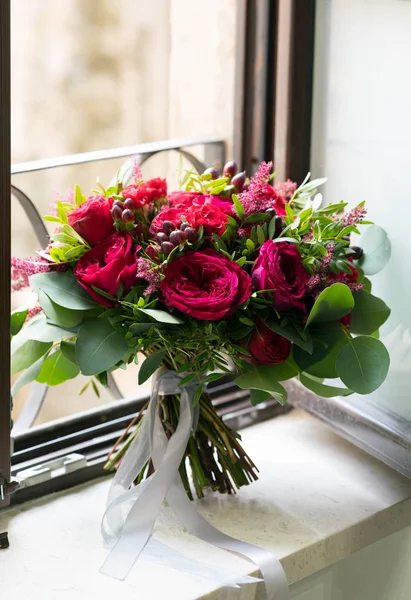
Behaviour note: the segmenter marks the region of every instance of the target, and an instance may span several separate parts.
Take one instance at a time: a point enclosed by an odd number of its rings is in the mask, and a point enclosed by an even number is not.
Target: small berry
[[[215,167],[210,167],[206,169],[203,174],[206,175],[210,174],[212,179],[214,180],[219,178],[220,176],[219,172],[218,171]]]
[[[124,223],[133,223],[134,221],[134,214],[131,210],[127,209],[126,209],[122,212],[122,216],[121,218]]]
[[[186,236],[185,232],[181,231],[174,231],[170,233],[169,240],[173,245],[177,246],[184,242],[186,238]]]
[[[161,244],[161,243],[169,241],[169,238],[167,234],[163,232],[159,232],[156,237],[157,241]]]
[[[230,161],[225,164],[223,171],[223,175],[229,176],[230,177],[234,177],[237,172],[237,165],[234,161]]]
[[[232,185],[234,185],[241,192],[245,183],[246,176],[246,172],[244,171],[243,171],[234,176],[231,181]]]
[[[113,205],[112,209],[111,210],[111,214],[114,221],[120,221],[122,218],[122,210],[119,206]]]
[[[175,247],[171,242],[163,242],[161,245],[161,250],[166,257],[169,256],[169,255]]]
[[[269,214],[271,218],[275,217],[276,216],[276,212],[275,208],[271,207],[270,207],[265,210],[265,213]]]
[[[249,186],[249,182],[247,181],[246,181],[243,186],[242,189],[243,192],[247,190],[248,190]]]
[[[172,231],[176,229],[176,227],[173,222],[169,221],[164,221],[163,224],[163,230],[166,234],[170,234],[171,232]]]
[[[124,203],[121,201],[116,200],[113,204],[113,208],[114,206],[118,206],[122,210],[124,210]]]
[[[192,244],[194,244],[197,242],[198,238],[198,234],[197,230],[191,227],[188,227],[185,231],[186,237],[188,242]]]
[[[153,261],[157,261],[159,258],[160,246],[156,245],[155,246],[151,245],[146,247],[146,253]]]
[[[180,230],[183,231],[190,227],[189,223],[185,222],[183,222],[180,226]]]
[[[278,237],[280,234],[282,230],[283,226],[283,221],[281,217],[280,216],[276,216],[275,219],[275,232],[274,237]]]
[[[124,203],[124,205],[127,209],[134,210],[135,208],[135,204],[132,198],[127,198]]]
[[[350,255],[355,259],[353,260],[358,260],[362,257],[364,253],[363,249],[357,246],[351,246],[351,250],[355,251],[354,252],[354,254]]]

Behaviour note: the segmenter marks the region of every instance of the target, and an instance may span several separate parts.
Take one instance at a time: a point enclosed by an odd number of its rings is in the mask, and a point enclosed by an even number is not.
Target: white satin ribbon
[[[198,406],[193,411],[193,400],[195,389],[192,385],[178,386],[183,376],[166,369],[160,369],[154,377],[150,402],[146,415],[112,482],[102,523],[102,534],[105,541],[112,549],[100,570],[103,574],[119,579],[124,579],[150,539],[155,522],[165,498],[183,526],[190,532],[204,541],[246,557],[258,566],[264,578],[268,600],[289,600],[289,591],[284,571],[279,560],[268,551],[258,546],[237,540],[219,531],[198,513],[193,502],[188,499],[178,472],[194,424],[198,419]],[[169,395],[180,394],[180,416],[176,432],[168,439],[163,429],[157,409],[157,395]],[[151,457],[156,471],[148,478],[137,486],[131,487],[138,474]]]

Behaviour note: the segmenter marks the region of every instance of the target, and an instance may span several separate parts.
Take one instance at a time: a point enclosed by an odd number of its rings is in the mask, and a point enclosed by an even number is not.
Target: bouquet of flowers
[[[391,312],[384,302],[372,294],[368,275],[376,273],[388,261],[390,245],[383,229],[365,220],[366,210],[363,202],[348,212],[344,202],[325,205],[317,189],[325,180],[305,180],[299,187],[291,181],[274,184],[271,163],[262,163],[251,180],[230,161],[220,173],[216,168],[182,173],[179,191],[169,193],[165,179],[144,180],[137,167],[130,182],[118,177],[116,183],[106,189],[100,184],[88,198],[77,186],[70,199],[57,201],[55,214],[44,217],[58,227],[36,259],[14,260],[13,268],[18,287],[28,283],[38,296],[38,307],[15,311],[11,318],[13,372],[24,371],[12,388],[13,394],[33,379],[53,386],[81,374],[92,377],[92,386],[106,386],[108,373],[139,362],[138,383],[142,384],[160,368],[176,374],[179,383],[173,393],[157,391],[155,412],[169,440],[179,427],[181,390],[188,390],[195,416],[179,471],[187,495],[201,497],[206,487],[227,494],[257,478],[257,469],[242,447],[239,436],[215,413],[206,385],[231,372],[238,387],[249,390],[252,405],[274,398],[283,405],[288,398],[282,382],[295,377],[310,391],[325,397],[371,393],[383,383],[389,369],[389,355],[377,333]],[[124,444],[116,447],[106,468],[115,468],[123,459],[146,419],[144,410],[135,419]],[[150,476],[156,468],[150,456],[135,476],[135,484]],[[359,246],[351,245],[349,238],[367,224]],[[338,384],[322,383],[337,378]]]

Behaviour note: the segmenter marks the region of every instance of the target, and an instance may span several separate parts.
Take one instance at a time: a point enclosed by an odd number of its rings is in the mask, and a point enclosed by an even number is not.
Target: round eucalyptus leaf
[[[391,243],[385,230],[381,226],[373,225],[368,227],[361,237],[359,244],[364,253],[362,258],[358,261],[365,275],[373,275],[381,271],[387,264],[391,255]]]
[[[376,390],[384,381],[388,373],[390,362],[389,354],[383,343],[373,337],[359,336],[352,339],[341,349],[336,358],[336,369],[340,378],[348,388],[359,394],[369,394]]]

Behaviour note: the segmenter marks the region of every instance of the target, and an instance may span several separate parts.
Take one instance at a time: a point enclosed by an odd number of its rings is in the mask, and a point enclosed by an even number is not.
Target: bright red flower
[[[171,261],[166,269],[164,278],[161,282],[161,289],[166,305],[200,320],[216,320],[230,316],[247,300],[251,293],[252,286],[250,276],[236,263],[210,249],[203,252],[190,252]]]
[[[247,349],[251,355],[251,362],[256,365],[267,365],[284,362],[288,359],[291,351],[291,342],[287,339],[274,332],[259,320],[256,322],[257,330],[253,331],[250,339],[247,345]]]
[[[107,307],[112,306],[112,302],[102,296],[92,289],[93,285],[115,297],[121,283],[123,284],[123,292],[127,293],[136,282],[136,271],[137,267],[135,255],[138,248],[132,246],[132,237],[126,233],[115,233],[86,253],[78,262],[74,270],[74,274],[81,286],[99,303]]]
[[[114,228],[113,219],[110,212],[113,204],[113,199],[105,197],[101,195],[95,195],[89,197],[84,203],[74,209],[68,216],[68,223],[90,246],[94,246],[105,239],[114,232]]]
[[[167,183],[165,179],[155,178],[141,183],[137,185],[130,185],[122,190],[121,195],[126,199],[130,197],[133,201],[136,209],[149,205],[153,203],[161,198],[165,198],[167,195]]]

